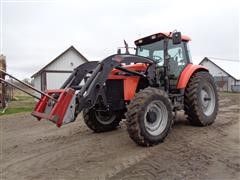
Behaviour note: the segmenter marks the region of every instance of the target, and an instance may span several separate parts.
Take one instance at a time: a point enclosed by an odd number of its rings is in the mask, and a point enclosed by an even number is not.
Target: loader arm
[[[100,95],[104,100],[105,98],[105,94],[103,90],[104,85],[109,75],[113,69],[117,69],[134,75],[143,77],[148,78],[149,82],[153,82],[154,80],[154,69],[155,69],[153,65],[155,65],[153,61],[149,59],[133,55],[112,55],[100,62],[88,62],[91,64],[91,68],[86,62],[85,64],[81,65],[76,69],[78,74],[82,73],[80,79],[80,75],[75,76],[74,80],[72,80],[72,83],[68,86],[74,89],[79,82],[83,80],[84,76],[85,78],[87,74],[88,73],[92,71],[92,75],[88,78],[85,84],[80,90],[77,94],[77,98],[78,102],[77,112],[81,112],[83,108],[89,108],[95,105],[96,101]],[[134,71],[128,70],[121,66],[122,62],[127,64],[132,63],[144,63],[149,64],[149,67],[146,74],[144,74]]]
[[[100,62],[94,61],[85,63],[77,67],[63,84],[60,90],[47,90],[45,93],[57,100],[57,102],[53,102],[50,98],[46,96],[42,96],[42,97],[37,104],[32,114],[39,119],[47,119],[57,124],[58,127],[69,122],[73,122],[79,113],[85,108],[90,108],[94,106],[99,98],[101,97],[103,105],[107,105],[105,92],[104,91],[104,87],[109,75],[113,69],[116,69],[135,76],[139,76],[148,79],[149,84],[153,84],[155,80],[155,64],[153,60],[146,58],[134,55],[112,55]],[[142,73],[124,68],[121,64],[125,64],[136,63],[140,63],[147,64],[147,68],[145,72],[146,73]],[[84,85],[81,85],[83,81],[86,81]]]

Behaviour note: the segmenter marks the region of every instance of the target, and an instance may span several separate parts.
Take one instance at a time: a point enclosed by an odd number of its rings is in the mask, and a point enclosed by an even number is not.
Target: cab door
[[[170,86],[174,86],[175,89],[177,84],[178,78],[180,75],[182,71],[185,67],[190,62],[187,50],[187,46],[186,42],[182,42],[181,44],[177,44],[177,45],[172,44],[172,40],[170,40],[169,43],[168,50],[168,54],[170,57],[169,61],[170,77]]]

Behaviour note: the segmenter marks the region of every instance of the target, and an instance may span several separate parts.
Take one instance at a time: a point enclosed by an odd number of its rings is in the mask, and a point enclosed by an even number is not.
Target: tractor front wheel
[[[93,108],[91,109],[84,109],[83,112],[83,116],[85,124],[92,130],[97,133],[102,132],[110,131],[116,129],[116,128],[121,120],[121,116],[118,113],[110,111],[98,111]]]
[[[209,74],[209,72],[202,71],[194,74],[189,81],[187,86],[185,90],[184,103],[184,107],[186,115],[187,114],[189,122],[193,125],[201,126],[205,126],[209,125],[213,123],[216,117],[218,110],[218,96],[216,88],[213,77]]]
[[[127,129],[130,137],[138,144],[144,146],[151,146],[159,143],[163,141],[168,134],[171,126],[173,117],[171,104],[167,94],[165,91],[155,88],[149,87],[137,93],[133,99],[130,103],[126,114],[127,124]]]

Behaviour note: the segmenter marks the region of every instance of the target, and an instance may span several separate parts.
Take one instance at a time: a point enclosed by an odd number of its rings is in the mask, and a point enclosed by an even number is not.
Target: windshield
[[[160,41],[159,41],[149,44],[141,46],[138,46],[137,49],[137,55],[149,58],[154,60],[158,62],[159,65],[163,65],[164,53],[163,51],[164,47],[163,49],[164,41],[162,40]]]
[[[158,65],[162,66],[164,62],[164,40],[163,40],[152,43],[140,46],[137,47],[137,52],[136,50],[137,55],[149,58],[155,60],[158,64]],[[186,60],[186,55],[184,50],[184,46],[185,42],[175,45],[173,44],[171,38],[168,43],[168,55],[170,55],[170,59],[173,59],[178,62],[179,65],[183,65],[187,62],[183,62]]]
[[[169,38],[168,45],[169,64],[170,70],[170,75],[175,75],[173,76],[178,77],[181,72],[185,66],[189,61],[186,52],[186,42],[183,42],[179,44],[173,44],[172,40],[170,39]],[[152,43],[140,46],[137,47],[137,49],[136,54],[140,56],[146,57],[152,59],[157,62],[157,63],[159,66],[163,66],[164,62],[164,40],[163,40]]]

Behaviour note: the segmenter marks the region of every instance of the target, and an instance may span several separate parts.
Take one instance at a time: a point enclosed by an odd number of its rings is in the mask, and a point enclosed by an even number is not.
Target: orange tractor
[[[129,54],[126,45],[126,53],[122,54],[120,51],[116,54],[110,56],[100,62],[92,61],[83,64],[75,69],[59,90],[48,90],[43,93],[32,114],[39,119],[47,119],[57,124],[58,127],[64,124],[74,121],[79,113],[83,111],[83,118],[87,126],[95,132],[102,132],[116,129],[122,119],[126,119],[127,129],[130,137],[138,144],[144,146],[151,146],[163,141],[168,134],[173,122],[176,112],[180,110],[184,110],[190,123],[199,126],[206,126],[212,124],[216,117],[218,110],[218,97],[214,80],[205,67],[192,64],[189,52],[188,45],[190,38],[186,36],[182,36],[180,32],[174,32],[172,33],[158,33],[139,39],[135,41],[136,49],[136,54]]]

